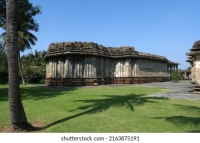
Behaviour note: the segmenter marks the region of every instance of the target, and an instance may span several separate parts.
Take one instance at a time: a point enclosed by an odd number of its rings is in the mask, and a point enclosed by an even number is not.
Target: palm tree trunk
[[[20,70],[20,72],[22,80],[23,85],[27,85],[26,84],[24,77],[22,66],[20,56],[20,51],[18,49],[18,59]]]
[[[6,0],[6,20],[7,24],[6,31],[6,37],[7,57],[8,61],[9,77],[9,87],[8,92],[9,102],[10,118],[12,126],[15,129],[26,129],[28,126],[27,120],[20,96],[20,92],[18,74],[18,32],[17,28],[18,23],[17,19],[18,17],[18,13],[17,0]]]

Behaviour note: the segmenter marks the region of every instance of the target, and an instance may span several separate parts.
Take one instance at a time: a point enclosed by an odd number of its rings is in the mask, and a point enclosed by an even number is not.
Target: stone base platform
[[[45,84],[51,86],[93,86],[109,84],[135,84],[148,83],[159,82],[163,82],[168,81],[168,77],[118,77],[116,78],[46,78],[45,80]]]
[[[200,85],[193,85],[192,87],[191,85],[192,93],[199,94],[200,94]]]

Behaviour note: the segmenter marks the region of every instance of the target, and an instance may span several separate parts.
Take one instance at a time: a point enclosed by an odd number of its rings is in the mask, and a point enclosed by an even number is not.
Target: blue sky
[[[42,14],[35,17],[40,26],[39,32],[34,33],[38,38],[36,45],[32,47],[32,50],[25,51],[24,54],[37,50],[47,50],[50,43],[54,42],[73,41],[93,42],[107,46],[113,47],[122,46],[134,46],[136,51],[143,52],[165,56],[171,61],[180,63],[179,68],[185,69],[191,65],[186,62],[187,58],[186,54],[192,46],[194,42],[200,39],[200,14],[199,10],[200,0],[48,0],[29,0],[34,5],[40,5],[42,8]]]

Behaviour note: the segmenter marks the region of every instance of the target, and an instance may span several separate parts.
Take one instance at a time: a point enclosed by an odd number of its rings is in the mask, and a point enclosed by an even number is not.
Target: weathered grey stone
[[[102,80],[106,80],[103,78],[120,78],[121,81],[119,83],[124,82],[123,78],[127,80],[125,83],[134,83],[132,77],[161,77],[166,79],[168,76],[168,70],[170,61],[166,57],[135,51],[134,47],[127,46],[116,48],[106,47],[90,42],[62,42],[58,43],[52,43],[49,47],[47,53],[45,57],[46,63],[46,78],[49,79],[71,79],[83,78],[87,79],[102,78]],[[119,80],[114,81],[110,80],[107,80],[108,83],[118,83]],[[96,83],[100,84],[100,80]]]
[[[189,53],[186,53],[187,56],[188,54],[188,58],[187,62],[189,62],[192,67],[191,70],[192,83],[193,81],[195,84],[193,88],[194,92],[199,92],[200,90],[200,40],[199,40],[194,43],[192,48],[191,48]]]

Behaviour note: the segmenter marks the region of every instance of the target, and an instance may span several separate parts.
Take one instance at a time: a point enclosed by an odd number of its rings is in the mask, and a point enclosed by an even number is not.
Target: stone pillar
[[[61,59],[60,66],[60,77],[63,78],[63,60],[61,56],[61,58],[60,61]]]
[[[105,76],[104,73],[104,69],[103,65],[104,67],[103,60],[103,59],[104,58],[100,57],[100,66],[99,73],[100,71],[99,75],[100,77],[104,77]]]
[[[88,78],[88,57],[85,57],[84,72],[84,78]]]
[[[87,65],[86,57],[84,58],[83,71],[83,77],[86,78],[86,63]]]
[[[137,74],[137,64],[135,60],[134,67],[134,77],[135,77],[139,76]]]
[[[83,70],[82,69],[83,61],[81,61],[79,65],[79,74],[80,78],[83,78]]]
[[[123,64],[121,58],[119,61],[119,77],[123,77]]]
[[[135,77],[139,77],[138,62],[137,60],[135,63]]]
[[[68,73],[69,73],[68,68],[68,64],[69,62],[67,58],[65,59],[64,72],[64,78],[69,78]]]
[[[56,78],[59,78],[59,62],[61,61],[57,61],[56,64]]]
[[[96,58],[98,57],[94,57],[93,66],[93,72],[92,70],[93,74],[93,77],[96,78],[97,78],[97,75],[99,67],[100,66],[98,61],[100,61]]]
[[[86,78],[89,78],[89,60],[87,56],[86,62],[87,60],[86,65]]]
[[[55,68],[54,65],[55,67],[54,59],[52,56],[52,78],[55,78]]]
[[[68,68],[69,75],[68,73],[70,79],[71,77],[72,79],[73,74],[72,67],[73,62],[72,64],[72,59],[69,59],[68,66],[69,70]]]
[[[77,61],[76,66],[76,78],[80,78],[79,63]]]
[[[187,78],[187,74],[188,73],[184,72],[184,76],[182,77]]]
[[[135,61],[136,60],[132,59],[132,77],[135,77],[136,75],[135,67],[136,67]]]
[[[119,77],[119,60],[116,61],[115,72],[115,77]]]
[[[200,82],[200,55],[196,55],[195,60],[196,58],[195,67],[195,76],[196,82],[195,80],[196,84],[198,84],[199,86]]]
[[[88,67],[89,65],[88,70],[88,77],[91,78],[91,62],[90,60]]]
[[[50,59],[49,58],[46,64],[46,78],[52,78],[52,60]]]
[[[95,70],[94,65],[94,58],[92,56],[91,61],[91,78],[94,78],[94,74]]]
[[[191,70],[191,74],[192,82],[195,82],[194,71],[194,67],[192,67]]]
[[[56,58],[54,56],[53,61],[53,74],[54,72],[53,78],[56,78],[57,71],[56,66]]]
[[[105,62],[104,66],[105,64],[105,73],[106,77],[109,77],[109,61],[106,57]]]
[[[170,75],[171,77],[172,69],[172,65],[170,65]]]
[[[124,77],[130,77],[131,73],[130,68],[131,70],[130,65],[131,67],[130,63],[130,60],[129,59],[125,59],[124,70]]]

